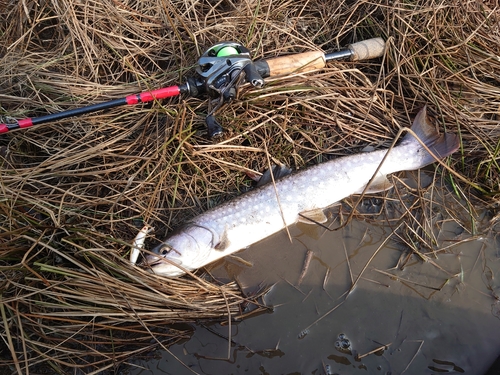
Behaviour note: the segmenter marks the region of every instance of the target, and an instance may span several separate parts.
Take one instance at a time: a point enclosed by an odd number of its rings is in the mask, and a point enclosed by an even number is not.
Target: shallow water
[[[253,263],[252,267],[231,259],[219,263],[211,271],[221,277],[235,276],[245,289],[253,292],[260,285],[274,285],[265,298],[265,303],[274,307],[274,311],[233,323],[230,332],[227,325],[194,326],[195,332],[189,341],[170,347],[170,353],[162,351],[160,360],[134,360],[130,374],[335,374],[483,374],[500,353],[500,307],[493,294],[500,294],[500,251],[495,237],[478,238],[458,244],[434,259],[423,263],[415,254],[402,270],[394,268],[405,253],[391,238],[377,251],[390,234],[389,228],[354,219],[349,225],[338,231],[331,232],[314,225],[299,224],[291,228],[292,244],[284,231],[236,254],[242,258]],[[439,236],[458,242],[472,238],[451,222]],[[314,255],[300,287],[298,283],[307,250],[311,250]],[[350,286],[369,261],[368,266],[352,292],[345,298]],[[383,350],[363,356],[371,351],[386,346]],[[451,245],[451,241],[443,241],[441,247]],[[228,346],[229,335],[234,342]],[[383,272],[399,276],[392,278]]]

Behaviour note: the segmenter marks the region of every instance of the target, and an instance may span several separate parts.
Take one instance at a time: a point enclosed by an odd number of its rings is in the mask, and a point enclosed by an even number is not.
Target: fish
[[[324,209],[353,194],[381,192],[389,189],[393,186],[386,177],[392,173],[419,169],[437,160],[423,147],[419,140],[439,159],[449,156],[459,148],[459,139],[455,134],[448,132],[439,134],[427,118],[427,110],[425,105],[417,114],[411,128],[417,139],[411,132],[407,132],[400,142],[393,148],[359,153],[330,160],[288,175],[268,184],[252,190],[196,216],[151,251],[145,258],[144,265],[156,274],[169,277],[177,277],[200,268],[226,256],[243,249],[268,237],[301,220],[323,223],[327,221]]]

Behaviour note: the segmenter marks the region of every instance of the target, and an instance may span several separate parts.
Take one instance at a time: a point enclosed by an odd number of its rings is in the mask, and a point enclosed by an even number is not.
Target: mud
[[[342,230],[331,232],[313,225],[298,224],[291,229],[292,244],[286,232],[279,233],[236,255],[252,263],[252,267],[230,258],[213,267],[212,272],[220,277],[235,277],[249,293],[262,285],[273,285],[264,302],[274,307],[273,312],[232,324],[230,332],[228,325],[194,326],[195,332],[189,341],[172,347],[157,360],[135,362],[130,374],[338,374],[483,374],[500,353],[500,306],[494,296],[500,289],[499,247],[495,237],[472,237],[451,221],[440,233],[442,247],[453,245],[445,252],[424,262],[419,256],[411,255],[404,267],[400,267],[407,254],[405,247],[392,240],[386,241],[392,230],[385,225],[374,225],[362,220],[354,220]],[[308,249],[314,253],[300,287],[298,283]],[[352,284],[369,262],[352,292],[348,293]]]

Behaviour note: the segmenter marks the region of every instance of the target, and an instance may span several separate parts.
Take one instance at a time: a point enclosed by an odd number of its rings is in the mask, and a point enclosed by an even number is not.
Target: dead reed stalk
[[[266,149],[272,158],[298,169],[330,157],[359,152],[364,146],[387,147],[401,126],[407,126],[418,109],[428,103],[440,127],[461,135],[461,149],[446,162],[466,180],[461,182],[447,173],[440,174],[464,201],[478,196],[485,205],[496,206],[499,188],[500,34],[499,10],[495,2],[446,0],[404,2],[290,1],[117,1],[81,2],[72,0],[4,2],[0,31],[0,114],[2,121],[50,113],[182,82],[204,49],[222,40],[236,40],[249,47],[256,59],[320,48],[330,51],[355,41],[381,35],[388,42],[388,51],[383,59],[355,64],[338,62],[321,71],[271,80],[260,90],[243,89],[238,99],[218,115],[228,131],[217,144],[208,143],[201,133],[206,102],[197,98],[175,99],[147,106],[121,108],[0,136],[0,257],[2,364],[19,373],[29,373],[29,367],[47,365],[62,373],[68,368],[97,371],[117,365],[128,357],[186,337],[186,333],[171,327],[172,323],[208,319],[226,319],[229,312],[235,319],[245,298],[234,283],[220,284],[204,277],[166,280],[127,265],[128,244],[145,222],[156,228],[154,242],[189,218],[249,188],[245,172],[260,172],[267,168]]]

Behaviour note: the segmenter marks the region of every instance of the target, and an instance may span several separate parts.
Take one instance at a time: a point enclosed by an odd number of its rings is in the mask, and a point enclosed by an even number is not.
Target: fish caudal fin
[[[459,147],[459,139],[455,134],[449,133],[439,134],[433,125],[428,122],[426,107],[425,105],[418,113],[414,120],[411,129],[422,143],[439,159],[441,159],[454,153]],[[430,164],[436,161],[434,157],[424,149],[422,157],[420,160],[420,167]],[[413,144],[418,143],[419,147],[423,148],[418,140],[411,133],[407,133],[403,139],[402,144]]]

